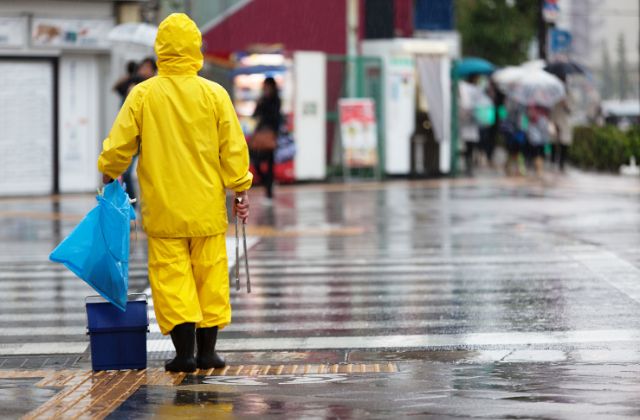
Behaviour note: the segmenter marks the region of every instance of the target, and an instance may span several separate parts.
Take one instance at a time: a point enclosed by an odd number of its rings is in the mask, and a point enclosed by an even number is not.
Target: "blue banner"
[[[415,7],[415,30],[423,30],[442,31],[454,29],[454,7],[453,0],[416,0]]]

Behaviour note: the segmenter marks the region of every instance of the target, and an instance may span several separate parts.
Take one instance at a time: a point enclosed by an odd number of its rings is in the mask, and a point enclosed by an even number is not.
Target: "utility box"
[[[122,311],[99,296],[91,296],[86,298],[86,307],[88,323],[87,329],[90,340],[92,367],[94,371],[133,369],[145,369],[147,365],[147,352],[146,341],[149,325],[147,298],[145,294],[131,294],[128,299],[126,311]]]

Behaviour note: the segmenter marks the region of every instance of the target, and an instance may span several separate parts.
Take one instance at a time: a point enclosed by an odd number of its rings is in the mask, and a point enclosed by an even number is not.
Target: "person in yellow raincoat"
[[[134,154],[139,153],[137,172],[142,196],[141,207],[143,227],[148,237],[149,276],[157,321],[163,334],[170,334],[176,350],[176,357],[165,365],[167,371],[193,372],[196,368],[204,369],[224,367],[224,361],[215,351],[217,332],[229,324],[231,317],[225,235],[227,228],[226,189],[234,190],[241,203],[234,202],[233,213],[245,221],[249,214],[247,191],[251,185],[248,148],[230,98],[220,85],[197,76],[202,66],[201,35],[195,23],[184,14],[172,14],[160,24],[155,44],[159,74],[139,84],[130,92],[115,121],[98,160],[98,166],[106,184],[125,172]],[[197,358],[193,355],[197,340]]]

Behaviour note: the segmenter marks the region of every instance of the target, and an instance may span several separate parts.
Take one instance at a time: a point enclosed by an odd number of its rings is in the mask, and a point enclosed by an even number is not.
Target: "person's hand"
[[[246,223],[249,216],[249,210],[250,206],[247,192],[243,191],[235,194],[233,205],[233,214],[240,219],[245,223]]]
[[[105,185],[110,183],[113,182],[113,179],[107,175],[105,174],[103,174],[102,177],[102,181]]]

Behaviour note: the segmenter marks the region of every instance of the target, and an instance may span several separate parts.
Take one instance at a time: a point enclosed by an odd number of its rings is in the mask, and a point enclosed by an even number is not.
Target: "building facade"
[[[113,47],[107,38],[110,31],[122,17],[134,18],[138,15],[134,2],[92,1],[25,0],[21,1],[0,1],[0,125],[0,196],[94,191],[99,184],[99,176],[96,166],[96,159],[101,144],[120,105],[118,97],[111,92],[111,86],[122,70],[113,66]]]

